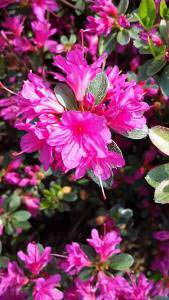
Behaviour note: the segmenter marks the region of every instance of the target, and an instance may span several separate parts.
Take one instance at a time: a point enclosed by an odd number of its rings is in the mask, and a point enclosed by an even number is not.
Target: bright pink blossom
[[[104,57],[102,57],[93,63],[94,64],[89,65],[84,57],[82,50],[78,49],[75,50],[69,51],[66,58],[60,55],[54,57],[54,65],[60,68],[66,75],[66,77],[57,73],[54,73],[55,78],[61,81],[65,81],[72,89],[76,97],[77,102],[78,101],[83,101],[86,94],[87,89],[91,80],[96,76],[96,74],[101,72],[101,71],[100,67],[103,62]]]
[[[94,153],[98,158],[102,158],[106,157],[107,146],[111,141],[111,135],[109,130],[106,125],[105,119],[89,112],[82,112],[70,111],[62,114],[61,122],[60,122],[54,126],[49,138],[48,142],[51,146],[55,146],[57,151],[61,152],[64,165],[69,169],[76,168],[79,164],[82,158],[86,156],[86,160],[89,152]]]
[[[46,247],[41,253],[37,245],[33,243],[29,243],[27,247],[27,255],[22,251],[20,251],[18,252],[18,256],[24,263],[26,267],[29,271],[35,275],[38,275],[43,268],[50,262],[51,258],[51,247]]]
[[[35,280],[36,284],[34,288],[33,295],[33,299],[36,300],[58,300],[63,299],[63,293],[55,287],[58,285],[58,284],[60,280],[60,275],[53,275],[47,279],[41,278],[37,278],[39,279]]]
[[[11,33],[16,37],[20,37],[22,33],[24,26],[23,28],[23,24],[25,19],[23,16],[16,16],[12,17],[7,17],[3,23],[2,24],[3,27],[9,30],[9,33]]]
[[[57,43],[53,40],[49,39],[50,37],[51,36],[55,34],[57,30],[55,29],[51,29],[51,25],[48,21],[44,20],[42,21],[36,21],[32,22],[32,28],[35,36],[33,39],[33,40],[35,44],[38,48],[42,48],[51,50],[54,48],[55,50]]]
[[[38,19],[41,21],[44,21],[45,17],[46,10],[47,11],[52,12],[57,10],[58,8],[58,6],[56,0],[31,0],[32,4],[33,11],[37,18]]]
[[[117,232],[115,231],[108,232],[108,233],[103,236],[100,237],[98,231],[95,229],[93,229],[91,233],[91,239],[87,239],[87,242],[95,249],[96,253],[100,255],[101,261],[105,261],[111,256],[120,252],[120,249],[117,249],[116,246],[121,242],[121,238]]]
[[[24,274],[22,270],[21,270],[16,262],[9,262],[8,264],[8,268],[7,272],[2,278],[0,284],[0,296],[4,294],[8,291],[9,288],[13,288],[17,291],[19,291],[23,285],[25,285],[28,281],[28,280]]]
[[[35,217],[39,213],[40,207],[40,199],[37,197],[33,196],[30,194],[25,194],[22,198],[22,202],[23,202],[27,209],[31,214],[31,215]]]
[[[64,271],[72,275],[76,274],[81,271],[84,267],[87,267],[91,265],[91,263],[89,259],[82,249],[78,243],[73,242],[72,244],[66,246],[67,256],[66,260],[62,262],[61,263],[60,265]]]

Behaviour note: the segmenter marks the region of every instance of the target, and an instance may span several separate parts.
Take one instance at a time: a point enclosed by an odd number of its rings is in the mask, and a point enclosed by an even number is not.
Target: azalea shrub
[[[0,300],[169,300],[169,101],[169,0],[0,0],[0,191]]]

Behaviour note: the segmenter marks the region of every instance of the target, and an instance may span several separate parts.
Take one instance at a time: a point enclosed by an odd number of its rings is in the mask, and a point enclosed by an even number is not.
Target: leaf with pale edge
[[[96,76],[90,83],[87,91],[92,94],[95,98],[95,105],[100,104],[106,95],[107,90],[108,86],[108,80],[106,74],[103,72],[100,73],[96,75]]]
[[[110,266],[113,270],[122,271],[127,270],[133,265],[134,261],[133,257],[131,255],[124,253],[120,253],[122,254],[112,256],[110,259]]]
[[[168,163],[161,165],[154,168],[149,171],[145,178],[149,185],[155,188],[164,180],[169,179],[169,163]]]
[[[163,181],[159,184],[155,190],[154,199],[156,203],[165,204],[169,203],[169,180],[165,180]]]
[[[152,127],[149,131],[149,136],[152,143],[162,152],[167,155],[169,155],[169,128],[164,127],[160,126],[154,126],[156,127]]]
[[[62,83],[58,83],[56,87],[54,89],[55,95],[58,101],[62,106],[68,110],[77,110],[78,107],[77,104],[74,94],[72,91],[66,84]]]

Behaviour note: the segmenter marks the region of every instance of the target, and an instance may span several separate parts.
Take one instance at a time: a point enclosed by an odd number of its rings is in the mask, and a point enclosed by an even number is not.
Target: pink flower
[[[48,142],[51,146],[55,146],[57,151],[57,152],[61,152],[63,162],[66,168],[69,169],[76,168],[79,164],[82,158],[87,158],[89,153],[94,153],[96,157],[101,158],[106,158],[107,144],[109,144],[111,140],[111,134],[109,130],[106,125],[105,119],[89,112],[68,111],[62,114],[61,122],[52,127],[52,131],[49,137]]]
[[[107,69],[107,74],[109,82],[109,86],[106,98],[111,100],[110,101],[108,108],[105,112],[104,116],[105,116],[110,127],[115,131],[119,133],[126,133],[131,131],[135,129],[141,129],[146,124],[146,120],[143,113],[149,109],[148,104],[142,101],[144,93],[142,88],[134,81],[128,82],[125,75],[120,75],[118,67],[117,67]]]
[[[27,153],[31,153],[37,151],[39,151],[40,156],[39,158],[42,164],[43,164],[44,170],[47,170],[52,162],[53,162],[53,151],[52,147],[47,144],[47,139],[49,135],[48,131],[47,130],[44,126],[44,125],[40,127],[36,126],[32,126],[30,129],[26,124],[21,126],[17,124],[17,128],[21,128],[28,131],[21,139],[21,143],[20,143],[22,151],[22,153],[26,152]]]
[[[2,24],[3,27],[10,30],[10,34],[11,33],[16,37],[20,37],[22,33],[24,26],[23,28],[23,24],[25,19],[23,16],[16,16],[12,17],[7,17],[3,23]]]
[[[35,217],[39,213],[40,207],[40,199],[37,197],[32,196],[31,194],[27,194],[26,196],[25,194],[22,198],[22,200],[25,205],[27,209],[31,214],[31,215]]]
[[[118,11],[116,7],[112,2],[112,0],[90,0],[91,4],[92,2],[91,9],[94,11],[100,13],[102,11],[112,16],[116,17],[118,15]]]
[[[91,265],[91,263],[88,258],[87,256],[82,249],[81,249],[79,244],[74,242],[70,245],[67,245],[66,248],[68,255],[65,261],[64,261],[60,263],[61,268],[66,272],[72,275],[76,274],[82,270],[83,268]]]
[[[162,230],[162,231],[155,232],[154,235],[153,235],[155,239],[162,241],[169,240],[169,231]]]
[[[56,288],[54,287],[59,283],[60,279],[60,275],[53,275],[47,279],[41,278],[37,278],[39,279],[35,280],[36,284],[34,288],[33,295],[33,299],[36,300],[58,300],[63,299],[63,293]]]
[[[101,261],[105,261],[111,256],[120,252],[120,249],[117,249],[116,246],[121,242],[121,238],[117,232],[115,231],[108,232],[108,233],[101,237],[99,235],[97,230],[95,229],[93,229],[91,233],[92,238],[91,239],[87,239],[87,241],[91,247],[92,246],[95,249],[96,253],[100,255],[100,257]]]
[[[27,252],[28,252],[27,256],[23,251],[19,251],[17,255],[25,264],[26,268],[32,273],[35,275],[38,275],[43,268],[50,262],[51,258],[50,253],[51,255],[51,247],[46,247],[41,253],[37,245],[33,243],[29,243],[27,247]]]
[[[1,0],[0,4],[0,8],[3,8],[11,4],[18,2],[17,0]]]
[[[57,43],[54,41],[49,39],[49,37],[55,34],[57,30],[55,29],[50,29],[51,25],[48,21],[44,20],[42,21],[35,21],[31,23],[33,31],[35,35],[35,36],[33,39],[34,42],[37,47],[40,48],[44,47],[46,49],[50,49],[56,48]]]
[[[20,97],[18,97],[18,105],[20,109],[20,113],[24,115],[29,121],[37,116],[41,114],[53,113],[54,115],[60,113],[64,111],[63,107],[60,105],[55,96],[53,91],[49,88],[49,84],[46,82],[40,77],[30,72],[28,76],[29,80],[25,81],[22,89],[20,93]]]
[[[44,21],[45,17],[45,15],[46,11],[53,12],[51,11],[56,11],[58,8],[58,6],[55,0],[32,0],[32,5],[33,11],[36,16],[38,20],[43,21]]]
[[[18,97],[14,96],[11,96],[13,97],[1,99],[0,102],[0,115],[3,119],[7,121],[11,121],[16,120],[17,115],[19,111],[19,106],[18,108],[17,101]]]
[[[27,300],[27,295],[25,293],[19,292],[18,292],[14,289],[8,289],[8,291],[3,294],[4,295],[0,296],[0,300]]]
[[[96,76],[96,74],[101,72],[101,71],[100,67],[103,62],[103,57],[101,57],[94,63],[90,65],[88,65],[83,53],[80,49],[76,49],[68,52],[66,59],[62,56],[59,55],[54,57],[54,65],[60,68],[66,75],[66,77],[57,73],[54,73],[55,78],[60,80],[61,81],[65,81],[72,89],[76,97],[77,101],[83,101],[86,94],[87,89],[91,80]]]
[[[28,281],[28,280],[25,276],[22,270],[21,270],[16,262],[9,262],[8,265],[8,270],[6,274],[2,277],[0,284],[0,296],[4,294],[8,291],[9,288],[13,288],[17,291],[19,291],[23,285],[25,285]]]
[[[87,19],[88,22],[87,27],[87,31],[90,31],[88,32],[96,34],[101,35],[106,35],[110,34],[111,31],[115,22],[113,18],[109,17],[108,15],[103,12],[104,13],[100,13],[100,15],[95,17],[91,16],[88,16]]]

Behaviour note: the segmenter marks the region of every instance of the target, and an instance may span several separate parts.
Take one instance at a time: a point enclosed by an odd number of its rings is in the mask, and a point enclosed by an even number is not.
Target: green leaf
[[[161,0],[160,5],[160,16],[165,19],[166,18],[167,18],[169,14],[168,15],[168,10],[165,0]]]
[[[21,202],[20,198],[17,193],[12,193],[14,194],[10,197],[9,208],[10,211],[14,211],[20,206]]]
[[[169,203],[169,180],[165,180],[163,181],[159,184],[155,190],[154,199],[156,203],[165,204]]]
[[[110,267],[114,270],[122,271],[127,270],[133,265],[134,261],[133,257],[131,255],[124,253],[120,253],[122,254],[112,256],[112,258],[110,260]]]
[[[169,163],[167,163],[156,167],[149,171],[145,178],[149,185],[155,188],[164,180],[169,179]]]
[[[157,77],[155,78],[158,83],[160,86],[161,90],[163,94],[163,95],[168,97],[169,95],[169,65],[167,65],[164,69],[160,75],[160,77]]]
[[[134,139],[141,139],[145,138],[148,134],[148,128],[146,125],[141,129],[137,129],[127,133],[123,134],[121,134],[129,138]]]
[[[125,46],[123,45],[127,45],[130,41],[130,32],[128,30],[124,29],[124,30],[119,31],[117,35],[117,40],[119,44]]]
[[[95,98],[95,104],[100,104],[106,95],[107,90],[108,86],[108,80],[106,74],[104,72],[100,72],[102,73],[97,74],[95,78],[91,81],[88,88],[88,92],[90,92]]]
[[[148,66],[149,66],[151,62],[152,64],[153,59],[149,59],[151,60],[148,60],[141,66],[139,68],[138,80],[140,81],[148,79],[149,77],[147,73]]]
[[[15,212],[12,216],[12,218],[17,220],[19,222],[24,222],[28,220],[31,216],[32,215],[28,212],[24,210],[22,210]]]
[[[78,107],[77,104],[73,91],[64,83],[58,83],[56,87],[54,89],[55,94],[58,101],[62,106],[68,110],[77,110]]]
[[[21,228],[25,230],[29,229],[31,226],[30,222],[28,221],[20,222],[14,219],[13,222],[12,222],[15,228]]]
[[[152,143],[162,152],[167,155],[169,155],[169,128],[164,127],[160,126],[154,126],[156,127],[152,127],[149,131],[149,136]]]
[[[118,6],[118,14],[120,15],[125,14],[128,8],[129,4],[129,0],[120,0],[120,2]]]
[[[85,281],[89,279],[91,278],[89,277],[91,277],[93,273],[93,269],[91,268],[86,267],[82,269],[82,271],[77,275],[79,276],[81,280]]]
[[[147,69],[147,74],[148,76],[152,76],[159,72],[166,64],[166,62],[164,58],[160,58],[162,59],[154,59],[149,65]]]
[[[70,193],[66,195],[65,194],[63,200],[67,202],[73,202],[77,201],[78,198],[77,193],[74,192]]]
[[[159,28],[161,37],[164,39],[166,44],[169,45],[169,38],[168,40],[169,32],[169,22],[165,21],[167,20],[162,19],[160,22],[160,24]]]
[[[141,0],[140,7],[139,5],[138,12],[138,16],[141,23],[146,29],[151,29],[154,24],[156,16],[156,6],[154,0]]]

